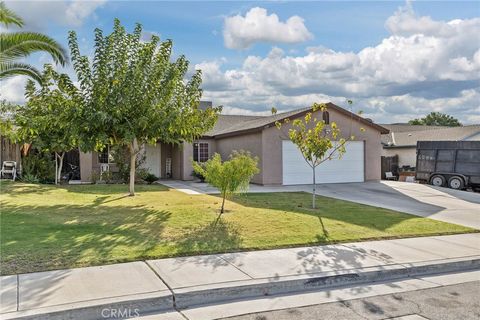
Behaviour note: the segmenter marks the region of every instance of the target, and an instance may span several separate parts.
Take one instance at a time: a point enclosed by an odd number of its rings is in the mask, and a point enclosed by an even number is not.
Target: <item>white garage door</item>
[[[341,159],[328,160],[316,167],[316,182],[321,183],[364,182],[364,141],[353,141],[346,144],[346,152]],[[284,140],[282,145],[283,173],[283,185],[308,184],[312,184],[312,169],[305,161],[299,149],[290,140]]]

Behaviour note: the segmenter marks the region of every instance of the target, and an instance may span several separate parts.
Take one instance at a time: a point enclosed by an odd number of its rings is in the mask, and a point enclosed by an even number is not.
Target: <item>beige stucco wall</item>
[[[89,182],[91,181],[92,169],[93,165],[92,152],[85,153],[80,151],[79,153],[80,169],[81,181],[85,182]]]
[[[160,154],[160,168],[161,178],[166,178],[166,162],[167,158],[172,158],[172,178],[180,180],[192,180],[193,178],[191,174],[193,170],[191,159],[193,158],[193,145],[190,143],[184,143],[180,145],[158,143],[156,147],[161,149]],[[98,162],[98,152],[87,152],[89,153],[80,152],[80,169],[81,181],[90,182],[93,171],[100,172],[100,165]],[[215,151],[215,141],[211,139],[206,140],[197,140],[200,142],[208,142],[209,144],[208,150],[211,157]],[[111,171],[116,171],[116,164],[110,164]]]
[[[192,172],[193,170],[192,162],[193,158],[193,144],[191,143],[183,143],[182,148],[183,148],[182,153],[182,170],[181,174],[182,176],[182,180],[193,180]],[[210,151],[210,147],[209,145],[209,149]]]
[[[343,136],[347,138],[353,134],[355,137],[355,141],[365,141],[365,180],[380,180],[381,160],[380,156],[382,148],[381,143],[381,135],[379,131],[367,125],[351,119],[340,113],[333,110],[328,110],[330,115],[330,122],[336,122],[341,131]],[[262,138],[263,152],[263,165],[262,169],[263,177],[263,184],[282,184],[282,140],[288,139],[288,131],[291,127],[291,123],[282,125],[281,131],[274,126],[263,130]],[[320,110],[313,116],[321,119]],[[364,128],[364,133],[359,129]]]
[[[181,163],[182,167],[180,176],[182,180],[193,180],[192,171],[193,173],[193,168],[192,164],[193,158],[193,143],[183,143],[181,147],[183,149],[181,150],[182,156]],[[216,151],[216,144],[215,140],[211,139],[199,139],[194,142],[204,143],[208,143],[208,148],[209,158],[213,156]]]
[[[414,167],[416,166],[416,147],[411,147],[407,148],[382,148],[382,156],[393,156],[398,155],[398,162],[399,167],[401,167],[407,165]]]
[[[230,154],[235,150],[239,151],[241,150],[245,150],[250,152],[252,156],[259,156],[259,165],[260,173],[254,176],[252,180],[253,183],[264,184],[263,178],[266,176],[263,173],[263,160],[262,162],[264,156],[262,148],[262,132],[257,132],[259,133],[254,133],[235,136],[219,139],[216,140],[216,152],[220,154],[223,160],[227,160]]]

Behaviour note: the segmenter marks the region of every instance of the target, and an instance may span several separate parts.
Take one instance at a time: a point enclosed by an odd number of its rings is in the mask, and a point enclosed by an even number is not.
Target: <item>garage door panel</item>
[[[355,182],[364,182],[364,145],[363,141],[355,141],[353,142],[348,142],[346,146],[346,152],[341,159],[335,159],[326,161],[316,168],[316,179],[317,183],[332,183]],[[286,140],[282,142],[283,170],[283,185],[302,184],[308,184],[312,183],[312,168],[306,163],[297,147],[290,141]]]

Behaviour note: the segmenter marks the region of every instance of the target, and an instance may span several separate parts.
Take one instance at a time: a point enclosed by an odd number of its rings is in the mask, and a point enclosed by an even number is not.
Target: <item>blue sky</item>
[[[174,54],[185,54],[193,66],[204,70],[205,98],[213,100],[214,104],[224,104],[228,113],[264,113],[274,105],[283,110],[305,106],[318,100],[331,100],[341,104],[347,98],[353,98],[356,108],[364,110],[375,120],[382,122],[404,121],[434,111],[449,112],[467,123],[480,122],[479,89],[476,54],[480,48],[479,28],[480,2],[423,1],[408,3],[397,1],[354,2],[248,1],[185,2],[181,1],[140,1],[74,2],[6,1],[8,5],[25,18],[28,28],[46,33],[65,44],[68,30],[76,30],[84,54],[91,53],[94,28],[98,27],[107,32],[111,29],[113,19],[117,16],[131,31],[135,22],[140,22],[147,33],[157,33],[164,39],[174,39]],[[21,100],[20,79],[12,79],[2,84],[1,95],[14,100]],[[248,31],[252,21],[261,24],[275,15],[278,22],[278,28],[267,25]],[[48,61],[48,56],[36,54],[28,61],[39,66]],[[283,27],[286,34],[292,30],[291,38],[271,31]],[[227,23],[236,15],[238,19],[230,30]],[[470,44],[466,43],[465,30],[471,30]],[[295,16],[300,19],[290,25],[287,20]],[[266,9],[253,15],[253,8]],[[233,39],[229,45],[226,39],[226,32]],[[250,11],[253,17],[246,18]]]

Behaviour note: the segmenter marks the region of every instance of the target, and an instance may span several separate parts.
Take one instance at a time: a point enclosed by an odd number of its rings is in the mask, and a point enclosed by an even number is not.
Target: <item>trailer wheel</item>
[[[462,178],[458,176],[454,176],[449,179],[448,184],[449,188],[460,190],[464,189],[465,185],[463,178]]]
[[[443,187],[445,185],[446,181],[445,177],[441,175],[435,175],[431,177],[430,182],[431,185],[436,186]]]

